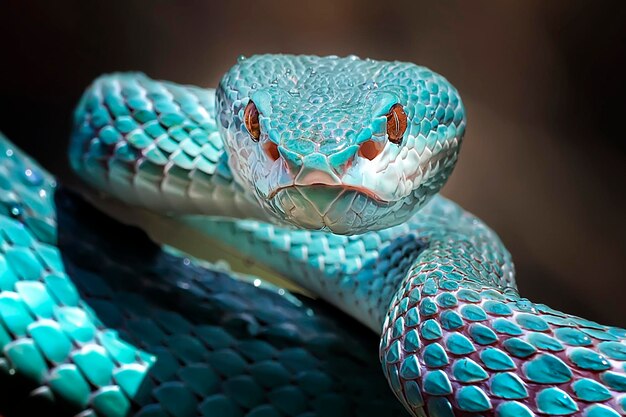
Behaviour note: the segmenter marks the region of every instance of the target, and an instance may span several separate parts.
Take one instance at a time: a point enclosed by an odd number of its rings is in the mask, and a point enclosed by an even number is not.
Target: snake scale
[[[476,217],[437,194],[455,166],[465,128],[465,111],[457,91],[440,75],[414,64],[344,57],[262,55],[239,59],[213,90],[156,81],[136,72],[101,76],[85,92],[76,110],[70,148],[71,166],[84,181],[102,193],[192,229],[244,259],[252,259],[316,297],[292,294],[258,277],[250,277],[155,244],[140,231],[110,219],[75,194],[59,187],[52,176],[5,138],[0,139],[0,367],[3,378],[27,380],[31,400],[38,398],[79,416],[212,416],[237,417],[382,415],[519,417],[565,415],[604,417],[626,415],[626,331],[566,314],[518,296],[511,257],[494,232]]]

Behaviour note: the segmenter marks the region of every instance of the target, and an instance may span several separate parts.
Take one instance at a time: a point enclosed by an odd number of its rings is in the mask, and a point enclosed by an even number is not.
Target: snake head
[[[389,227],[404,222],[443,186],[455,165],[465,127],[464,109],[457,91],[441,76],[423,67],[408,63],[375,61],[370,59],[307,56],[262,55],[242,59],[225,74],[217,91],[218,125],[224,139],[230,167],[237,183],[250,193],[277,221],[308,229],[328,231],[339,234],[356,234]]]

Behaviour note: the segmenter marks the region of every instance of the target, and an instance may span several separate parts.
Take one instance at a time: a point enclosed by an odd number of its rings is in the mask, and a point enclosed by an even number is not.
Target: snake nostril
[[[273,142],[271,141],[267,141],[263,146],[263,148],[265,152],[272,161],[275,161],[279,159],[280,155],[278,150],[278,146]]]
[[[374,141],[370,139],[360,145],[359,152],[359,156],[363,157],[369,160],[372,160],[381,153],[384,147],[384,143]]]

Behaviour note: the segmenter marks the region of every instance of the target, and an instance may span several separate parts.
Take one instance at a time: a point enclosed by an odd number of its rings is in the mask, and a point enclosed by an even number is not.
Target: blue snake
[[[179,230],[191,230],[201,236],[208,252],[227,253],[236,271],[154,243],[141,232],[110,219],[73,192],[59,187],[52,176],[5,138],[0,139],[0,366],[7,378],[24,378],[32,395],[80,416],[316,416],[378,415],[528,417],[538,415],[620,416],[626,414],[626,331],[566,314],[519,297],[511,257],[495,233],[479,219],[438,194],[455,166],[465,129],[465,111],[457,90],[440,75],[415,64],[344,57],[262,55],[239,59],[214,90],[153,80],[140,73],[102,75],[86,90],[76,110],[69,154],[73,170],[104,198],[140,218],[157,218]],[[267,276],[250,276],[235,265],[258,265]],[[293,293],[266,280],[273,276],[289,279]],[[375,334],[380,335],[377,359]]]

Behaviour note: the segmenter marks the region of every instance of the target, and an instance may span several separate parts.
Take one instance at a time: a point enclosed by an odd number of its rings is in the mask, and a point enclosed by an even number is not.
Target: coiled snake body
[[[410,414],[418,416],[483,416],[582,415],[590,417],[618,416],[626,413],[626,331],[565,314],[518,296],[510,256],[492,229],[437,193],[454,168],[465,126],[465,112],[457,92],[444,78],[423,67],[405,63],[330,57],[263,55],[240,60],[223,78],[217,91],[151,80],[142,74],[115,74],[101,77],[87,89],[77,109],[70,151],[72,167],[88,184],[121,201],[175,219],[244,258],[254,260],[343,311],[380,335],[379,359],[391,390]],[[31,381],[34,395],[54,399],[82,415],[204,416],[273,416],[394,415],[406,412],[391,397],[369,346],[376,341],[353,325],[330,320],[331,310],[320,302],[292,295],[257,278],[247,278],[153,245],[144,236],[106,219],[70,193],[61,191],[54,206],[55,180],[4,138],[0,144],[0,209],[0,344],[3,349],[2,369]]]

